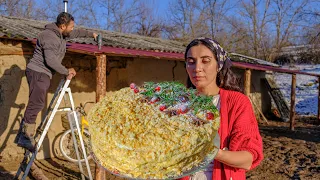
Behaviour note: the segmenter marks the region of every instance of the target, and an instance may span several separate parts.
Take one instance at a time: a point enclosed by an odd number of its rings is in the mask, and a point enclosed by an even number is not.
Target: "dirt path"
[[[72,163],[69,162],[63,159],[57,158],[52,158],[54,159],[49,159],[38,161],[36,161],[37,166],[41,168],[47,177],[51,180],[56,180],[77,179],[81,179],[81,175],[79,172],[78,164]],[[18,162],[14,162],[0,163],[0,179],[13,179],[15,173],[19,166],[20,161],[16,161]],[[94,162],[90,159],[90,164],[91,172],[94,176],[95,165]],[[117,177],[111,174],[107,174],[108,178],[108,179],[112,180],[113,179],[121,180],[121,178],[117,178]],[[34,179],[30,176],[29,176],[28,180],[32,180]],[[84,170],[85,175],[87,170],[85,168]],[[85,167],[85,164],[83,164],[84,169]]]
[[[260,130],[263,137],[264,149],[264,154],[265,158],[261,164],[254,170],[247,173],[247,179],[270,179],[274,180],[279,179],[303,179],[312,180],[310,179],[319,180],[320,178],[320,126],[310,125],[306,123],[298,123],[294,132],[289,130],[288,123],[270,122],[270,125],[260,125]]]
[[[260,129],[264,144],[264,154],[265,158],[259,167],[247,173],[247,179],[251,180],[262,179],[278,180],[293,179],[320,180],[320,126],[312,125],[305,123],[297,123],[295,132],[290,131],[288,127],[289,123],[284,123],[272,121],[269,121],[269,125],[264,124],[260,124]],[[82,179],[79,173],[77,164],[71,163],[59,158],[55,158],[53,159],[47,159],[36,162],[37,165],[43,169],[45,174],[51,179],[63,180],[68,179]],[[0,179],[12,179],[14,174],[18,167],[21,160],[19,159],[9,162],[0,162]],[[119,180],[122,178],[118,178],[108,173],[107,179],[112,180]],[[92,173],[94,173],[94,162],[91,160]]]

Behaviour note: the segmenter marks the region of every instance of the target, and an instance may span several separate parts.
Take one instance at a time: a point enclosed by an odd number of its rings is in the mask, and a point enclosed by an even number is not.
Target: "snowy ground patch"
[[[302,115],[316,115],[318,110],[318,78],[313,76],[300,75],[296,75],[297,79],[296,84],[297,82],[296,95],[296,110],[297,114]],[[289,106],[290,106],[291,85],[292,79],[292,75],[290,74],[278,73],[274,73],[274,76],[275,80],[284,96]],[[293,67],[284,67],[287,68],[318,74],[320,74],[320,65],[296,65]]]

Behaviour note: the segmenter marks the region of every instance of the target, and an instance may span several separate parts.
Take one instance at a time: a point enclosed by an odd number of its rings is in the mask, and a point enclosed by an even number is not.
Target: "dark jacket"
[[[53,73],[57,72],[64,75],[68,75],[68,69],[61,64],[63,58],[64,58],[66,50],[66,38],[60,33],[58,28],[55,23],[45,25],[45,30],[41,32],[38,36],[35,50],[32,58],[26,67],[38,72],[42,72],[48,75],[51,80]],[[67,39],[71,39],[79,37],[93,37],[93,33],[88,31],[84,30],[77,29],[72,31]]]

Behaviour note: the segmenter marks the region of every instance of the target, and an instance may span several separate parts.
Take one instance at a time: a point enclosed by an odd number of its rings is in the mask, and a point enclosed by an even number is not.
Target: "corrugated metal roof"
[[[79,38],[70,40],[67,48],[71,51],[80,52],[84,52],[92,54],[103,53],[111,55],[119,55],[134,56],[149,57],[171,59],[184,60],[184,56],[185,46],[181,42],[156,38],[142,36],[131,34],[127,34],[83,27],[80,27],[101,34],[103,38],[103,45],[101,51],[98,50],[96,44],[93,40],[93,38]],[[5,37],[29,40],[34,40],[37,36],[44,28],[44,26],[51,22],[27,19],[15,17],[0,16],[0,37]],[[229,54],[233,62],[242,62],[252,64],[256,64],[276,67],[280,67],[276,64],[258,59],[234,53]],[[80,28],[79,26],[75,28]]]
[[[239,62],[243,62],[253,64],[257,64],[264,65],[268,66],[279,67],[279,65],[263,60],[252,57],[246,56],[241,54],[235,53],[229,53],[229,55],[233,62],[234,61]]]
[[[77,52],[77,51],[81,52],[85,52],[93,54],[106,54],[112,56],[117,56],[121,55],[123,56],[144,57],[150,57],[158,59],[168,59],[184,61],[184,54],[182,53],[159,52],[153,51],[149,51],[133,49],[128,49],[116,47],[112,47],[106,46],[101,47],[101,50],[98,50],[98,48],[96,45],[86,44],[68,43],[67,48],[69,51],[73,51]]]
[[[129,49],[152,50],[156,50],[162,52],[167,52],[184,53],[185,47],[182,43],[175,41],[149,37],[142,36],[131,34],[127,34],[115,32],[108,31],[99,29],[95,29],[78,26],[74,28],[79,28],[86,29],[93,32],[101,33],[103,40],[103,45],[106,46],[117,47]],[[51,22],[43,21],[39,21],[28,19],[14,17],[0,16],[0,30],[1,36],[4,36],[12,38],[16,38],[31,39],[36,38],[39,33],[44,29],[44,26]],[[97,44],[93,40],[93,38],[78,38],[68,41],[70,42],[86,44]]]

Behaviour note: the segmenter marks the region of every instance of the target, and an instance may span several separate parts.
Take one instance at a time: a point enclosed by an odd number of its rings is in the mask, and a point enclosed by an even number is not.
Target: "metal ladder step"
[[[22,161],[14,179],[19,179],[21,173],[23,172],[22,180],[25,180],[30,170],[32,164],[36,158],[36,156],[40,149],[42,145],[44,139],[49,129],[55,115],[57,111],[71,111],[74,113],[76,120],[76,129],[73,128],[70,121],[69,121],[72,131],[73,140],[78,160],[78,165],[80,170],[81,176],[83,180],[85,179],[82,164],[80,161],[81,158],[78,151],[78,146],[77,141],[75,138],[74,131],[77,130],[79,135],[81,134],[79,125],[76,114],[73,100],[70,87],[69,89],[70,80],[61,80],[61,81],[51,101],[46,113],[36,131],[35,137],[36,141],[39,135],[41,135],[37,142],[35,152],[31,152],[26,150],[24,157]],[[72,107],[65,107],[59,109],[60,104],[66,93],[68,93],[70,102]],[[92,177],[90,167],[88,160],[86,156],[84,156],[85,161],[88,174],[90,180],[92,180]],[[80,146],[85,155],[86,154],[83,141],[82,136],[79,136],[80,142]]]

